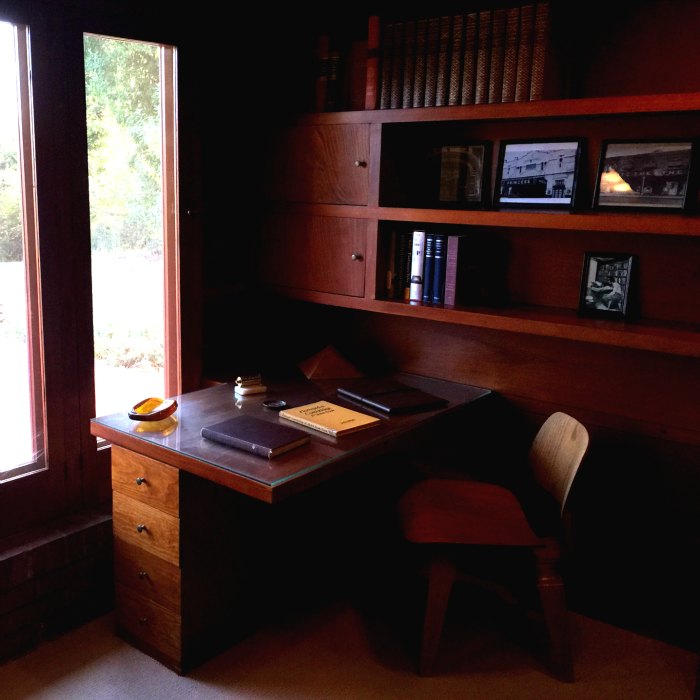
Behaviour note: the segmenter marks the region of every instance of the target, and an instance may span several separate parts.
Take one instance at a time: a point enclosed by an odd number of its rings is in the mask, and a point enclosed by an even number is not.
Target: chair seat
[[[404,493],[398,505],[398,512],[405,539],[415,543],[442,543],[474,545],[526,546],[544,546],[552,543],[537,536],[530,526],[518,500],[511,491],[497,485],[483,482],[447,479],[426,479],[414,485]]]

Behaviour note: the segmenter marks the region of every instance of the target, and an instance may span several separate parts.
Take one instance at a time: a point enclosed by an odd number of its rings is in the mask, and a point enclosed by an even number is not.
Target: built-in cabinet
[[[117,631],[128,641],[179,673],[183,673],[245,634],[250,627],[255,604],[248,581],[252,576],[236,557],[249,548],[255,549],[257,526],[249,523],[247,528],[239,522],[250,505],[237,494],[157,460],[113,444],[111,448],[112,472],[115,594]],[[241,547],[241,533],[245,530],[250,541]]]
[[[605,139],[694,138],[700,127],[700,93],[551,101],[532,103],[314,114],[300,118],[298,126],[284,128],[279,164],[272,163],[269,195],[274,211],[265,220],[263,279],[286,295],[309,301],[449,323],[694,357],[700,356],[700,282],[694,262],[700,255],[700,218],[697,213],[617,212],[592,209],[592,197],[602,143]],[[577,207],[569,212],[495,210],[487,206],[478,210],[427,208],[421,188],[430,188],[429,154],[441,146],[486,141],[492,146],[487,188],[493,192],[500,142],[515,139],[552,139],[572,136],[584,140]],[[432,227],[443,232],[467,233],[501,239],[508,254],[492,273],[504,278],[506,303],[491,307],[426,305],[388,299],[385,290],[391,232]],[[639,302],[635,318],[624,322],[579,317],[578,308],[583,259],[586,251],[629,252],[638,258]],[[369,188],[360,196],[349,196],[360,191],[358,179]],[[364,271],[364,286],[358,281]]]
[[[275,157],[269,157],[262,220],[261,278],[291,319],[288,353],[292,354],[297,336],[318,343],[333,342],[361,367],[388,361],[394,369],[492,388],[532,434],[550,412],[563,409],[583,421],[592,434],[592,449],[571,502],[576,536],[568,574],[572,607],[647,633],[688,644],[696,637],[688,612],[697,610],[697,575],[689,564],[700,540],[697,521],[700,444],[700,301],[700,212],[695,201],[687,212],[628,212],[593,209],[592,202],[602,144],[606,139],[695,138],[700,136],[700,58],[694,38],[700,17],[696,2],[680,2],[673,18],[665,3],[652,1],[631,9],[576,4],[582,25],[578,38],[565,34],[576,42],[573,98],[516,103],[300,114],[272,131]],[[494,193],[500,144],[505,140],[571,138],[584,139],[577,206],[571,211],[500,210],[488,204],[478,209],[434,207],[435,169],[429,158],[436,148],[486,140],[492,146],[487,188]],[[392,234],[416,228],[468,234],[501,243],[507,254],[494,271],[507,293],[498,304],[448,306],[391,299],[386,289]],[[627,320],[588,318],[577,313],[585,252],[632,253],[638,262],[638,314]],[[368,188],[359,198],[345,196],[360,175]],[[609,67],[611,46],[625,65],[624,71]],[[356,142],[368,149],[357,156]],[[504,448],[498,437],[490,448]],[[679,53],[666,51],[671,41]]]

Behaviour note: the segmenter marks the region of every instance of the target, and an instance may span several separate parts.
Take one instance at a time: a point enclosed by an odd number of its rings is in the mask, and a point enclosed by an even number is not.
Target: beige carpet
[[[529,652],[501,625],[489,626],[482,620],[452,619],[445,632],[436,676],[422,679],[414,673],[414,657],[389,623],[350,604],[336,601],[316,610],[267,627],[182,678],[120,640],[113,632],[113,615],[104,616],[57,639],[46,641],[33,651],[0,666],[0,699],[5,700],[174,700],[178,699],[291,700],[442,700],[481,699],[556,700],[688,700],[692,698],[698,655],[573,614],[572,619],[576,657],[577,682],[563,685],[546,674],[534,654]]]

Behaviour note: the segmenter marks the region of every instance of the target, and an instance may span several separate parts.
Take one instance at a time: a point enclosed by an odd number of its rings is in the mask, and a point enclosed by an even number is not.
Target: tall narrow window
[[[0,21],[0,398],[0,481],[8,481],[45,468],[45,422],[43,369],[41,339],[41,312],[39,300],[39,280],[31,99],[29,79],[29,34],[26,28]]]
[[[86,34],[84,40],[88,143],[95,364],[96,416],[121,411],[148,396],[169,396],[180,392],[177,215],[177,171],[175,77],[175,49],[169,46]]]

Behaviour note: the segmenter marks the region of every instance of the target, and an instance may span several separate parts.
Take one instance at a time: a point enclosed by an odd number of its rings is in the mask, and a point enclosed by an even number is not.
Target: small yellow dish
[[[149,397],[134,405],[128,414],[130,419],[141,421],[157,421],[162,420],[173,414],[178,406],[176,399],[166,399]]]

